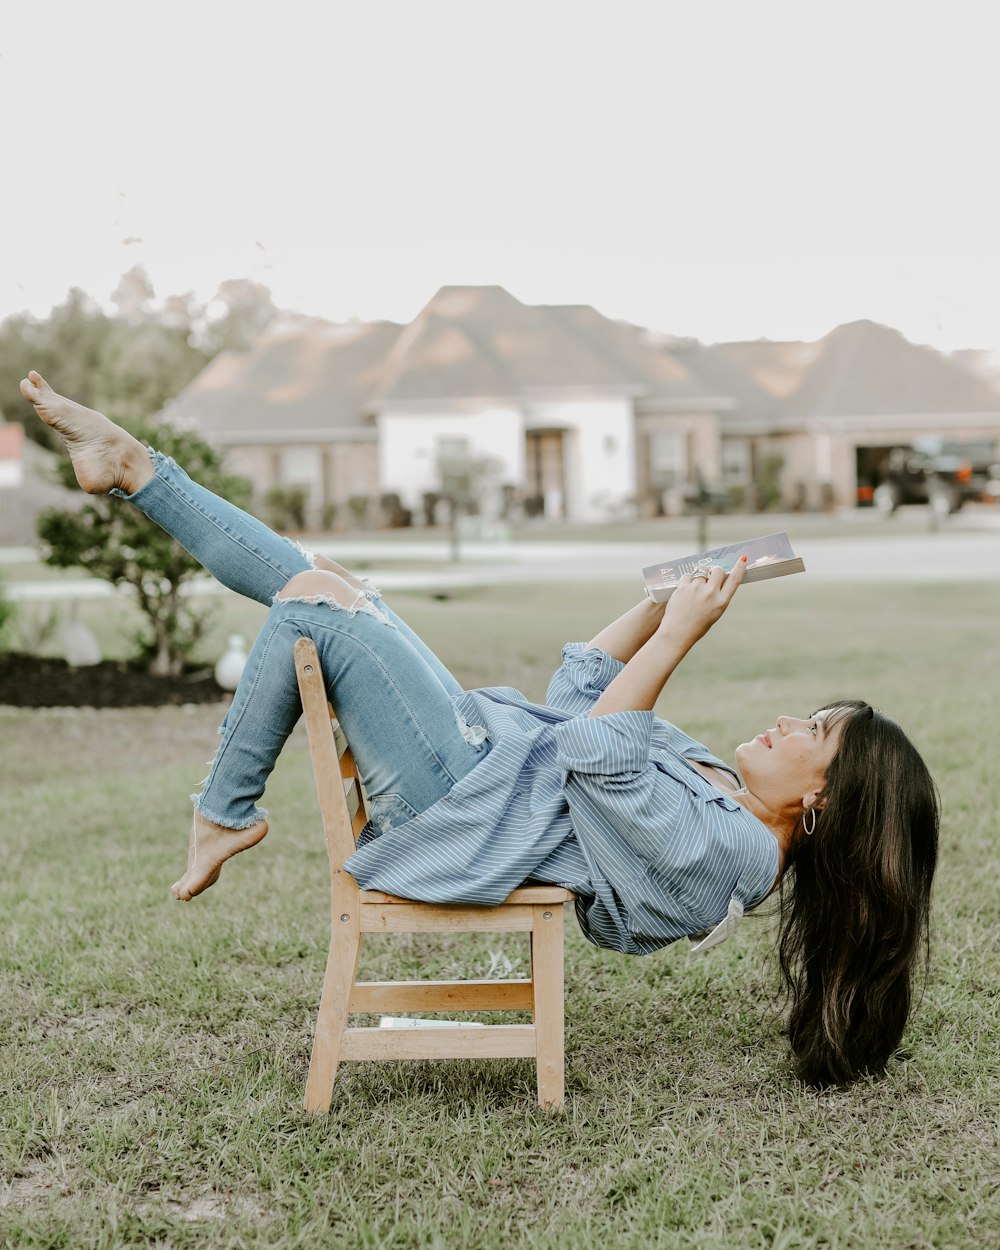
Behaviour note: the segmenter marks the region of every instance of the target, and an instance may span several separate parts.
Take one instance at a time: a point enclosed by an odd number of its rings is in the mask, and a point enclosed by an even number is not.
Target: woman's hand
[[[708,577],[685,575],[667,602],[660,624],[596,701],[589,715],[599,716],[622,711],[651,710],[669,678],[689,650],[723,614],[743,579],[746,569],[744,557],[727,577],[721,567],[713,568]]]
[[[685,574],[667,602],[665,612],[656,633],[670,636],[674,641],[687,649],[704,636],[725,612],[743,579],[747,567],[746,558],[742,556],[728,576],[720,566],[712,567],[707,578],[701,575]]]

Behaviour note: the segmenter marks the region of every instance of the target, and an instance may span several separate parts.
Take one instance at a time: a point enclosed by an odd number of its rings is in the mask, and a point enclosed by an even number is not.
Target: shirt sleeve
[[[598,648],[589,648],[583,643],[567,643],[562,650],[563,663],[553,676],[548,687],[546,702],[549,706],[577,715],[587,714],[600,695],[624,667],[623,662],[612,657]]]
[[[610,777],[639,772],[649,767],[654,719],[652,711],[618,711],[604,716],[575,718],[557,725],[555,729],[558,763],[566,772]]]

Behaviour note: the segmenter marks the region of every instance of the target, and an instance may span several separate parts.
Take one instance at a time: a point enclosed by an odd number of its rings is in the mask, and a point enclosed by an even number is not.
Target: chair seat
[[[574,900],[576,896],[572,891],[558,886],[543,885],[521,887],[515,890],[497,906],[563,904]],[[359,890],[361,904],[411,904],[423,900],[414,900],[375,890]],[[472,906],[473,904],[440,904],[440,906]],[[485,909],[488,905],[476,904],[474,905]]]

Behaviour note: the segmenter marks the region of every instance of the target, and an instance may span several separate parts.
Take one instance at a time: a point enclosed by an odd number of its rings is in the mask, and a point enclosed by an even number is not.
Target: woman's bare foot
[[[268,832],[268,824],[263,818],[248,828],[240,830],[224,827],[214,823],[195,810],[189,846],[188,867],[181,879],[170,888],[178,901],[188,901],[215,883],[220,874],[222,865],[228,858],[257,844]]]
[[[40,419],[57,431],[64,441],[80,486],[86,493],[103,494],[116,487],[131,495],[154,474],[149,451],[135,438],[102,414],[57,394],[35,370],[19,383],[22,396],[33,404]]]

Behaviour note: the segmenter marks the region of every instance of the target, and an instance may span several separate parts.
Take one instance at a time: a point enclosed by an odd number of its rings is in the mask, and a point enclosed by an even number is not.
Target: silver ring
[[[709,572],[703,568],[698,568],[693,570],[691,576],[703,579],[707,581],[709,578]]]

